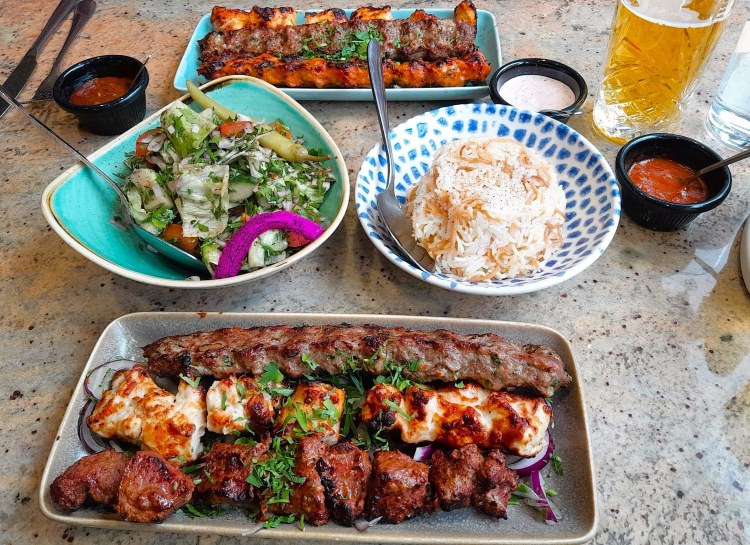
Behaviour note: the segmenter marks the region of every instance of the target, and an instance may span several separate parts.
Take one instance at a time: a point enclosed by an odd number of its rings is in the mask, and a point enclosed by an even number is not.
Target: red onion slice
[[[105,379],[107,379],[107,373],[111,370],[115,372],[122,369],[130,369],[135,363],[141,363],[135,360],[123,359],[118,359],[105,362],[93,368],[86,376],[83,386],[85,394],[91,399],[98,400],[105,389],[109,387],[109,384],[104,384]]]
[[[551,433],[548,429],[547,434],[547,443],[537,455],[531,458],[515,458],[507,463],[507,467],[515,471],[521,477],[530,475],[534,471],[539,471],[547,464],[554,451],[554,446]]]
[[[533,471],[530,475],[530,481],[532,489],[539,497],[538,504],[536,508],[545,513],[545,517],[547,524],[557,524],[559,519],[562,519],[562,515],[559,509],[548,497],[545,490],[543,479],[539,471]]]
[[[84,447],[86,451],[92,454],[104,451],[107,447],[101,438],[92,433],[86,421],[93,411],[94,407],[94,403],[92,400],[88,400],[84,405],[79,413],[78,430],[78,436],[81,443]]]
[[[363,532],[375,525],[382,519],[382,516],[374,519],[370,521],[363,519],[358,519],[353,522],[353,526],[360,532]]]
[[[239,274],[242,264],[254,240],[263,233],[272,229],[281,229],[294,232],[310,240],[315,240],[323,234],[324,230],[320,225],[299,215],[286,211],[278,210],[273,212],[264,212],[252,217],[239,228],[226,243],[214,272],[214,277],[217,279],[233,277]]]
[[[416,448],[413,458],[416,461],[425,462],[429,460],[435,448],[434,442],[425,446]]]

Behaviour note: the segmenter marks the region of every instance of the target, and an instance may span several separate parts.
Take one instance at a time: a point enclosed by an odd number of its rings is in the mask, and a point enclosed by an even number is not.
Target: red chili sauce
[[[123,77],[106,76],[92,79],[77,87],[70,97],[70,102],[75,105],[89,106],[102,104],[116,99],[122,96],[129,90],[132,83],[132,79]]]
[[[650,158],[635,163],[629,168],[628,175],[633,183],[643,191],[654,197],[666,201],[679,204],[693,204],[707,200],[709,196],[708,189],[704,181],[700,177],[689,184],[684,182],[695,175],[695,171],[675,161],[665,158]]]

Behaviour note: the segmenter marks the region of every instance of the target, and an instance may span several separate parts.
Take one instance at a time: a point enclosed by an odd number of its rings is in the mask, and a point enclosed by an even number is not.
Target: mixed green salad
[[[129,212],[141,227],[201,259],[213,276],[226,244],[245,223],[268,216],[267,212],[284,211],[288,217],[299,217],[319,225],[327,221],[319,212],[326,193],[335,180],[330,168],[320,163],[329,157],[313,150],[308,152],[281,121],[265,124],[227,110],[211,101],[198,90],[200,106],[209,105],[200,113],[181,102],[175,102],[162,113],[159,126],[138,136],[134,152],[124,161],[128,171],[123,188],[129,202]],[[250,271],[282,260],[311,240],[298,229],[261,228],[238,265],[240,273]]]

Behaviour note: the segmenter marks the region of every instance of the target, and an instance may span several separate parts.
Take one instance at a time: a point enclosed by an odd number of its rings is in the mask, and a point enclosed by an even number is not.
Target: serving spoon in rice
[[[384,225],[400,257],[417,268],[426,272],[432,272],[435,268],[435,263],[425,249],[417,243],[413,236],[413,227],[395,193],[395,174],[393,166],[393,152],[390,138],[386,96],[382,70],[382,57],[380,45],[377,39],[372,39],[368,44],[367,55],[371,86],[377,113],[380,128],[385,147],[387,166],[387,187],[376,196],[377,208]]]

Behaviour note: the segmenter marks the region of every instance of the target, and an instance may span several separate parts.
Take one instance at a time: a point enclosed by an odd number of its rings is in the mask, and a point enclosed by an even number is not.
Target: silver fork
[[[394,245],[403,259],[417,268],[427,272],[432,272],[435,267],[434,261],[423,247],[418,244],[413,236],[413,228],[411,220],[407,217],[395,193],[395,174],[393,164],[393,152],[389,132],[389,126],[387,110],[387,103],[382,71],[382,58],[380,46],[378,40],[374,39],[368,43],[367,55],[371,86],[376,107],[381,132],[385,147],[387,163],[387,187],[376,196],[378,211]]]
[[[81,30],[93,15],[96,7],[96,2],[93,0],[82,0],[76,5],[70,30],[68,35],[62,47],[54,61],[50,72],[40,85],[30,102],[44,101],[52,99],[54,84],[61,72],[60,65],[67,51]]]

